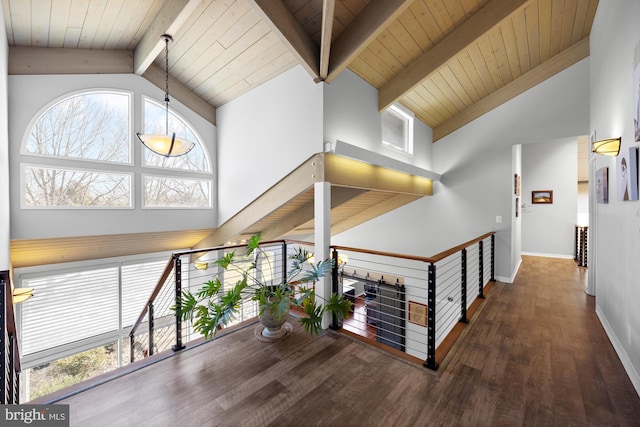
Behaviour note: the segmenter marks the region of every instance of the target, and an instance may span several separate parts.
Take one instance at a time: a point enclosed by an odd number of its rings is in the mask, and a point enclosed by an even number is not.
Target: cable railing
[[[2,349],[0,359],[0,404],[19,404],[19,376],[21,371],[20,360],[18,349],[18,339],[13,308],[13,298],[9,271],[2,271],[0,274],[0,327],[3,331],[0,335],[0,349]]]
[[[217,277],[222,277],[226,287],[231,288],[241,277],[241,272],[230,270],[224,271],[212,262],[235,250],[237,262],[253,263],[254,259],[241,259],[246,245],[235,245],[203,249],[175,252],[162,273],[161,278],[130,332],[130,358],[131,362],[171,349],[175,351],[183,349],[185,344],[202,338],[202,335],[195,331],[191,322],[180,319],[180,297],[184,289],[195,293],[207,281]],[[261,243],[262,257],[253,274],[270,275],[275,282],[282,278],[287,268],[286,262],[289,255],[295,248],[284,241]],[[234,326],[257,318],[258,313],[257,301],[243,301],[234,320],[228,326]]]
[[[467,311],[477,298],[483,298],[485,285],[494,279],[494,233],[489,233],[432,257],[421,257],[339,246],[331,246],[334,262],[332,291],[343,294],[354,303],[352,315],[345,319],[333,318],[332,327],[350,332],[423,361],[423,366],[437,370],[436,349],[445,340],[456,324],[469,322]],[[188,343],[204,338],[193,327],[190,321],[181,319],[180,296],[185,289],[195,292],[208,280],[223,274],[223,285],[231,287],[240,279],[239,273],[220,269],[213,261],[220,258],[230,251],[243,252],[244,244],[178,252],[173,254],[164,271],[159,282],[130,332],[130,362],[169,350],[179,351]],[[275,283],[286,273],[288,256],[300,247],[312,251],[312,243],[293,241],[262,242],[261,248],[266,257],[263,261],[269,268],[256,267],[253,274],[270,274]],[[255,321],[258,314],[257,301],[242,302],[238,315],[227,327]],[[256,259],[246,259],[248,264]]]
[[[333,246],[333,256],[339,269],[338,280],[334,284],[334,291],[341,291],[354,301],[354,314],[336,325],[349,332],[393,348],[423,361],[425,367],[437,370],[436,350],[447,338],[457,324],[469,322],[468,310],[478,298],[484,298],[485,285],[494,280],[494,262],[495,242],[494,233],[488,233],[431,257],[421,257],[338,246]]]

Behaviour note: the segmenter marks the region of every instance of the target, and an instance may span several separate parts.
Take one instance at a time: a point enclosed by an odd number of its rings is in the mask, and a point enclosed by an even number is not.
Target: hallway
[[[338,426],[468,425],[472,426],[517,425],[640,426],[640,400],[595,314],[594,299],[583,292],[586,270],[575,266],[573,260],[525,257],[515,284],[496,283],[452,350],[435,373],[392,356],[335,332],[329,332],[320,337],[305,335],[296,323],[294,335],[278,344],[267,344],[256,340],[252,326],[187,351],[59,402],[70,404],[71,425],[168,426],[250,425],[261,426],[329,425]]]

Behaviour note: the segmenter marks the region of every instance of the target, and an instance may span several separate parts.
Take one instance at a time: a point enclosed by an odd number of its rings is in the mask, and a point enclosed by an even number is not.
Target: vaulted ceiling
[[[171,95],[214,123],[216,108],[300,63],[308,72],[311,79],[330,83],[347,67],[379,90],[379,110],[399,101],[434,130],[435,141],[589,55],[589,36],[598,0],[63,0],[1,0],[9,46],[9,74],[137,73],[164,89],[164,44],[160,35],[169,33],[174,38],[169,55]]]

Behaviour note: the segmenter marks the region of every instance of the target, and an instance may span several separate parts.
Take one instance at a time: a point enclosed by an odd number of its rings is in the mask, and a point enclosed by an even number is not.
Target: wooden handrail
[[[429,262],[435,263],[465,248],[470,246],[491,236],[495,234],[495,232],[488,232],[483,235],[454,247],[444,251],[436,255],[431,257]]]
[[[364,253],[374,255],[384,256],[424,262],[429,263],[435,263],[461,250],[487,238],[496,233],[494,232],[488,232],[483,235],[451,248],[430,257],[424,257],[420,256],[403,254],[387,252],[342,246],[331,246],[332,249],[343,250],[353,252]]]
[[[332,245],[332,249],[342,250],[361,253],[418,261],[429,263],[435,263],[449,256],[490,236],[495,234],[495,232],[488,232],[483,235],[449,249],[431,257],[424,257],[420,256],[364,249],[344,246]],[[174,252],[159,280],[137,320],[130,331],[129,336],[133,336],[140,325],[141,325],[148,310],[149,304],[154,302],[162,287],[173,270],[175,258],[182,256],[219,250],[227,250],[245,247],[246,244],[227,245]],[[274,241],[261,242],[261,246],[286,243],[290,243],[304,245],[313,245],[312,242],[293,240],[272,240]]]
[[[174,266],[174,262],[176,255],[172,255],[164,269],[162,274],[143,309],[141,313],[130,331],[129,336],[133,336],[135,332],[142,322],[148,310],[149,304],[155,301],[155,297],[156,298],[165,282],[173,270]]]

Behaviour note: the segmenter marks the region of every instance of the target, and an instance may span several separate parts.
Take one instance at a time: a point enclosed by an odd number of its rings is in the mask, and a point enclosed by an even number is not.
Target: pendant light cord
[[[173,39],[168,35],[163,35],[165,42],[165,100],[164,98],[165,104],[165,113],[166,118],[165,129],[165,134],[168,134],[169,108],[169,63],[168,54],[169,48],[168,50],[169,41]]]

